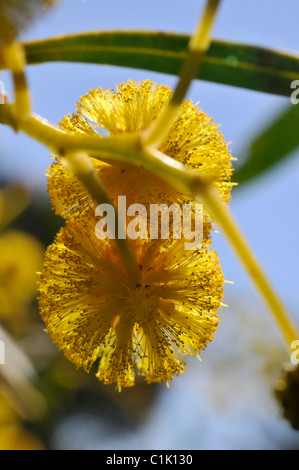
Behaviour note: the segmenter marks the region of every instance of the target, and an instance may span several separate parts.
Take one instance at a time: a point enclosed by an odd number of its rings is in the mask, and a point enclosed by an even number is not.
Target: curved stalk
[[[26,65],[25,53],[22,45],[14,42],[3,46],[2,57],[7,68],[11,70],[13,76],[15,97],[15,101],[13,105],[14,126],[16,130],[18,127],[18,122],[29,118],[31,111],[31,99],[24,69]]]
[[[299,339],[299,331],[293,322],[275,291],[271,285],[248,243],[241,231],[238,225],[230,213],[228,209],[221,200],[216,190],[212,185],[206,184],[201,184],[198,190],[194,189],[195,198],[200,195],[206,206],[207,211],[217,222],[248,273],[251,279],[257,288],[267,304],[280,331],[286,348],[288,353],[291,354],[291,345],[294,340]]]
[[[35,114],[31,114],[27,120],[18,122],[18,129],[46,146],[56,153],[61,154],[71,151],[85,151],[88,153],[96,153],[100,155],[105,152],[110,153],[119,153],[119,155],[125,155],[130,152],[138,151],[140,147],[139,138],[138,134],[132,134],[107,137],[103,138],[85,135],[75,134],[65,131],[53,125],[43,118]],[[0,106],[0,123],[14,127],[14,108],[12,104],[4,104]],[[124,162],[127,158],[123,156],[122,158]]]
[[[184,98],[192,80],[196,77],[204,56],[210,45],[211,41],[211,32],[220,0],[208,0],[203,14],[196,28],[195,33],[191,37],[188,46],[187,56],[184,62],[180,75],[179,81],[172,97],[155,123],[147,130],[143,134],[144,146],[151,146],[160,147],[166,139],[172,125],[177,118],[181,103]]]

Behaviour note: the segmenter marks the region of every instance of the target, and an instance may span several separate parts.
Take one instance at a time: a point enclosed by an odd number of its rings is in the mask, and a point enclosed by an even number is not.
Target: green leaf
[[[143,69],[175,75],[179,74],[186,52],[189,36],[169,33],[147,32],[118,32],[110,31],[72,35],[32,42],[24,44],[28,63],[35,64],[44,62],[57,61],[83,62],[113,65]],[[293,80],[298,79],[299,73],[299,56],[253,46],[219,41],[214,40],[204,59],[198,78],[209,81],[270,93],[287,96],[291,94],[290,85]]]
[[[260,175],[267,171],[288,157],[299,145],[299,105],[291,105],[265,130],[257,137],[251,145],[244,165],[234,173],[234,182],[242,183]]]

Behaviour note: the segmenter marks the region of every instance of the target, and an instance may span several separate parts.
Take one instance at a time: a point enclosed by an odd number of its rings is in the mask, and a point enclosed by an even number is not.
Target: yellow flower
[[[39,241],[34,237],[27,233],[11,229],[3,233],[0,237],[0,318],[8,318],[14,315],[18,316],[23,314],[27,304],[32,298],[36,291],[37,271],[41,270],[43,259],[43,249]]]
[[[136,374],[144,376],[147,382],[167,382],[184,370],[186,356],[199,354],[213,337],[219,321],[216,310],[220,307],[223,294],[223,277],[216,253],[208,247],[212,223],[208,214],[204,212],[203,246],[201,250],[185,251],[185,240],[134,240],[131,245],[141,271],[141,282],[134,286],[125,270],[114,241],[96,239],[95,233],[96,220],[94,214],[96,203],[74,175],[56,158],[48,173],[48,189],[56,212],[67,219],[67,226],[60,231],[54,244],[48,248],[39,286],[39,302],[41,314],[53,341],[72,362],[88,371],[98,361],[97,377],[106,384],[115,383],[118,388],[134,385]],[[98,136],[142,131],[148,128],[159,115],[173,92],[166,86],[157,85],[148,80],[138,84],[131,80],[120,85],[116,91],[97,89],[84,96],[77,105],[78,113],[64,118],[60,126],[71,132]],[[214,181],[224,201],[228,202],[230,195],[231,157],[221,134],[210,118],[189,101],[185,101],[161,151],[178,161]],[[119,195],[127,197],[126,204],[142,203],[148,211],[149,204],[190,203],[194,211],[195,204],[192,196],[179,193],[176,189],[143,169],[124,164],[113,166],[92,158],[96,172],[115,205]]]
[[[132,246],[141,270],[141,284],[131,285],[113,241],[97,239],[95,235],[95,220],[89,221],[85,218],[78,224],[69,221],[46,252],[44,267],[39,284],[39,302],[41,315],[53,341],[77,367],[83,366],[88,372],[93,363],[99,359],[97,378],[107,384],[116,383],[118,388],[133,386],[136,374],[144,376],[147,382],[165,382],[184,371],[186,356],[199,354],[212,339],[218,324],[216,309],[220,307],[223,294],[223,276],[215,252],[206,248],[196,251],[184,251],[184,240],[177,240],[171,243],[159,240],[135,241]]]
[[[100,139],[103,135],[113,135],[132,132],[139,132],[148,128],[159,115],[172,94],[168,86],[158,85],[148,80],[138,84],[131,80],[118,86],[115,91],[99,89],[92,90],[77,103],[78,113],[64,118],[60,124],[63,129],[76,133],[97,135]],[[222,135],[211,118],[189,101],[184,101],[177,119],[169,133],[167,141],[160,150],[169,156],[184,164],[190,169],[199,170],[200,174],[214,180],[224,200],[229,201],[231,185],[230,178],[232,172],[231,157]],[[147,206],[152,203],[182,203],[194,202],[192,198],[177,192],[176,189],[143,169],[123,164],[115,167],[92,158],[95,169],[115,205],[118,195],[126,195],[128,205],[139,202]],[[72,220],[82,216],[87,212],[93,214],[96,204],[75,176],[56,158],[48,173],[48,190],[57,214]],[[212,226],[209,216],[205,213],[204,238],[206,240]]]

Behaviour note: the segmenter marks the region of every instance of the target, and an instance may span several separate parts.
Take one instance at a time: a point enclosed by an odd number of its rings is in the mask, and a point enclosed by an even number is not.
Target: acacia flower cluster
[[[223,275],[216,252],[211,249],[211,233],[213,222],[205,211],[202,249],[192,251],[184,249],[184,240],[138,239],[129,241],[140,270],[140,282],[132,282],[113,240],[98,239],[95,234],[96,219],[95,214],[96,203],[73,173],[56,157],[48,173],[48,190],[56,212],[66,219],[66,225],[59,233],[55,241],[47,250],[39,285],[39,302],[41,315],[54,342],[76,366],[89,370],[97,362],[97,377],[106,384],[115,383],[118,389],[134,385],[136,375],[142,375],[147,382],[167,382],[184,370],[186,356],[199,354],[213,338],[219,321],[217,311],[221,306],[223,295]],[[118,86],[115,91],[98,89],[90,91],[77,105],[77,113],[62,120],[61,127],[73,133],[92,134],[100,139],[105,136],[146,130],[158,117],[173,93],[167,86],[157,85],[148,80],[138,84],[131,80]],[[231,185],[230,178],[232,171],[230,154],[218,128],[208,116],[190,101],[184,101],[177,119],[170,130],[166,141],[160,151],[213,180],[224,201],[229,202]],[[146,170],[129,165],[113,166],[92,158],[96,172],[114,204],[119,195],[125,195],[129,204],[141,203],[146,206],[155,203],[190,203],[194,208],[195,202],[191,196],[175,190],[175,181],[170,187]]]

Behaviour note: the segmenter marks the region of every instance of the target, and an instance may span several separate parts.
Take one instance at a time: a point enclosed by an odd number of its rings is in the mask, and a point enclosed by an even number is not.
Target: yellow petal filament
[[[79,224],[69,221],[46,252],[45,262],[39,285],[40,295],[39,299],[40,311],[52,340],[72,362],[88,371],[95,362],[99,359],[97,377],[107,384],[116,383],[118,389],[134,385],[136,375],[142,375],[147,382],[166,382],[185,370],[185,358],[190,355],[197,356],[213,338],[219,321],[217,311],[221,306],[223,294],[223,275],[215,252],[205,248],[195,251],[185,251],[184,240],[157,240],[135,241],[133,248],[141,273],[140,285],[133,286],[121,265],[119,255],[109,240],[100,240],[95,237],[94,228],[95,220],[86,218]]]
[[[76,175],[81,182],[85,187],[93,199],[99,204],[106,204],[113,205],[95,172],[91,162],[87,154],[85,153],[73,153],[69,152],[65,157],[70,168],[74,175]],[[140,271],[130,244],[127,238],[123,239],[116,237],[115,241],[130,280],[133,285],[140,283]],[[115,212],[115,230],[118,234],[118,217],[116,209]]]

